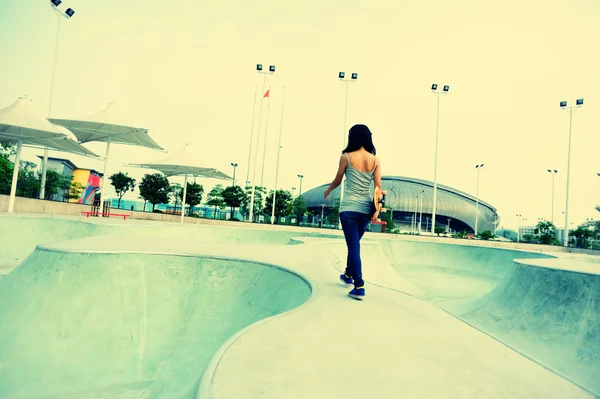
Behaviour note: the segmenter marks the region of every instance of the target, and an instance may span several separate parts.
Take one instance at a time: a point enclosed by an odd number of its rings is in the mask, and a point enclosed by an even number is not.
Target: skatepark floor
[[[133,229],[54,219],[51,223],[52,236],[30,236],[25,228],[17,236],[28,237],[19,248],[0,248],[0,252],[18,260],[15,268],[0,281],[0,398],[303,398],[310,397],[339,398],[362,396],[381,398],[595,398],[593,384],[560,371],[496,337],[465,317],[491,305],[503,311],[507,301],[494,292],[504,286],[516,290],[513,279],[518,263],[509,268],[498,266],[506,251],[484,256],[479,254],[453,270],[433,258],[440,247],[365,239],[363,254],[367,296],[363,302],[351,299],[338,277],[345,261],[343,239],[269,230],[261,231],[216,227],[139,225]],[[595,272],[596,268],[578,260],[533,259],[525,256],[523,263],[545,262],[550,272],[572,268]],[[12,225],[48,231],[47,222],[31,218]],[[587,357],[597,354],[598,336],[592,336],[578,350],[588,347]],[[461,256],[472,250],[446,246],[443,250]],[[572,271],[593,289],[597,281]],[[590,378],[599,377],[597,366],[590,369]],[[12,217],[0,216],[2,225]]]

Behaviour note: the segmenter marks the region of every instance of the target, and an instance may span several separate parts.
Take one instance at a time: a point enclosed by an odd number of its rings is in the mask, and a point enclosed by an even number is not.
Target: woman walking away
[[[350,297],[361,300],[365,297],[364,282],[362,278],[362,263],[360,255],[360,241],[371,221],[376,221],[379,212],[372,213],[373,200],[372,196],[373,188],[372,183],[381,190],[381,169],[379,159],[375,157],[376,151],[372,141],[372,135],[368,127],[358,123],[349,130],[348,143],[339,160],[339,167],[335,178],[325,192],[325,199],[329,198],[329,194],[340,185],[344,176],[346,178],[343,198],[340,204],[339,215],[348,250],[347,259],[347,264],[344,274],[340,275],[341,281],[347,286],[353,284],[354,288],[348,293]]]

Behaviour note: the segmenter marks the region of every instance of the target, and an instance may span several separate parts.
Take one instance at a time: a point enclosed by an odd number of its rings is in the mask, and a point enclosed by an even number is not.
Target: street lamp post
[[[347,127],[347,115],[348,97],[348,93],[349,83],[357,80],[358,73],[351,73],[351,79],[345,79],[345,72],[339,72],[338,77],[341,81],[345,83],[345,106],[344,115],[342,148],[344,149],[346,147]],[[340,189],[340,204],[343,198],[345,183],[344,178],[342,178]],[[338,228],[341,229],[341,222],[338,223]]]
[[[553,225],[554,223],[554,201],[555,193],[554,189],[555,185],[555,176],[558,172],[558,170],[554,170],[548,169],[548,172],[552,174],[552,208],[551,213],[552,211],[551,217],[551,221]]]
[[[296,187],[292,187],[292,198],[294,198],[295,194]]]
[[[58,8],[62,2],[62,0],[50,0],[51,6],[57,17],[57,25],[55,47],[53,66],[48,111],[48,118],[51,118],[51,110],[53,97],[53,93],[57,60],[61,17],[64,17],[69,20],[74,14],[75,12],[72,8],[68,8],[63,14]],[[42,171],[40,193],[39,199],[44,199],[46,182],[47,169],[47,165],[49,152],[48,147],[45,146],[42,164]]]
[[[437,91],[438,85],[434,83],[431,88],[432,92],[436,95],[437,99],[437,108],[436,131],[435,149],[434,164],[434,177],[433,200],[433,209],[431,218],[432,220],[432,236],[434,235],[435,231],[436,210],[437,206],[437,165],[438,149],[439,127],[439,113],[440,95],[448,93],[449,89],[449,85],[444,85],[442,93]]]
[[[516,215],[517,219],[517,241],[519,244],[520,240],[520,218],[523,216],[520,214],[518,214]]]
[[[477,236],[478,230],[478,217],[479,191],[479,183],[480,171],[482,167],[483,169],[484,164],[478,164],[477,166],[476,164],[477,174],[477,180],[476,209],[475,229],[475,236]]]
[[[450,224],[451,218],[447,218],[448,223],[447,228],[447,234],[450,234]]]
[[[417,225],[417,219],[418,207],[420,195],[419,193],[416,197],[416,204],[414,214],[414,228],[415,234],[416,234],[418,230]]]
[[[260,127],[261,123],[263,102],[265,94],[262,95],[261,100],[259,115],[259,119],[257,131],[257,138],[255,146],[254,165],[252,179],[252,187],[250,204],[249,217],[249,221],[253,223],[253,211],[255,195],[256,181],[255,177],[256,175],[258,145],[260,137]],[[269,65],[269,71],[263,72],[263,68],[262,64],[257,64],[256,70],[260,74],[264,74],[262,90],[263,94],[266,83],[266,79],[268,75],[274,74],[275,70],[275,65]]]
[[[231,165],[233,168],[233,174],[232,185],[235,186],[236,176],[236,169],[238,165],[237,163],[233,163],[232,161]]]
[[[584,101],[582,98],[576,100],[576,106],[567,107],[567,101],[561,101],[560,104],[561,108],[569,113],[569,135],[568,148],[567,171],[566,195],[565,216],[565,232],[563,244],[566,248],[568,245],[568,229],[569,195],[570,173],[571,142],[572,122],[572,115],[573,111],[579,108],[583,105]]]
[[[420,200],[420,208],[419,225],[419,234],[421,234],[422,220],[423,202],[423,194],[425,190],[423,190],[421,191]]]

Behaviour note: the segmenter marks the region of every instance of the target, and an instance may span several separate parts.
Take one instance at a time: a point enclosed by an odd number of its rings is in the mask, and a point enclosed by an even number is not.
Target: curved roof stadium
[[[416,197],[422,194],[422,231],[427,230],[427,217],[431,218],[433,201],[433,182],[415,178],[396,176],[382,176],[382,188],[387,191],[385,207],[389,210],[393,209],[393,219],[396,224],[402,224],[410,226],[416,211],[417,213],[417,224],[420,217],[420,199]],[[476,215],[476,197],[466,193],[438,183],[437,195],[436,226],[446,227],[450,218],[450,229],[456,231],[474,231]],[[320,209],[324,205],[325,209],[332,208],[339,199],[341,186],[331,193],[329,199],[324,199],[324,192],[329,185],[328,183],[312,189],[302,194],[309,209]],[[494,231],[494,222],[499,223],[499,217],[494,207],[480,199],[479,204],[478,232],[486,230]]]

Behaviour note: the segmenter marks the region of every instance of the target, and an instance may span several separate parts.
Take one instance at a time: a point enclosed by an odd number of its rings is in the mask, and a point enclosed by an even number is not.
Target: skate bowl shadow
[[[596,274],[534,266],[535,260],[555,258],[544,254],[513,250],[445,244],[380,240],[381,248],[390,266],[403,278],[419,288],[418,297],[433,304],[595,395],[600,398],[600,274]],[[567,267],[569,260],[565,259]]]
[[[262,321],[289,313],[309,301],[313,291],[312,283],[300,275],[277,266],[247,261],[198,256],[78,253],[35,249],[21,265],[0,281],[0,397],[8,399],[93,398],[193,398],[206,367],[221,347],[237,333]]]

